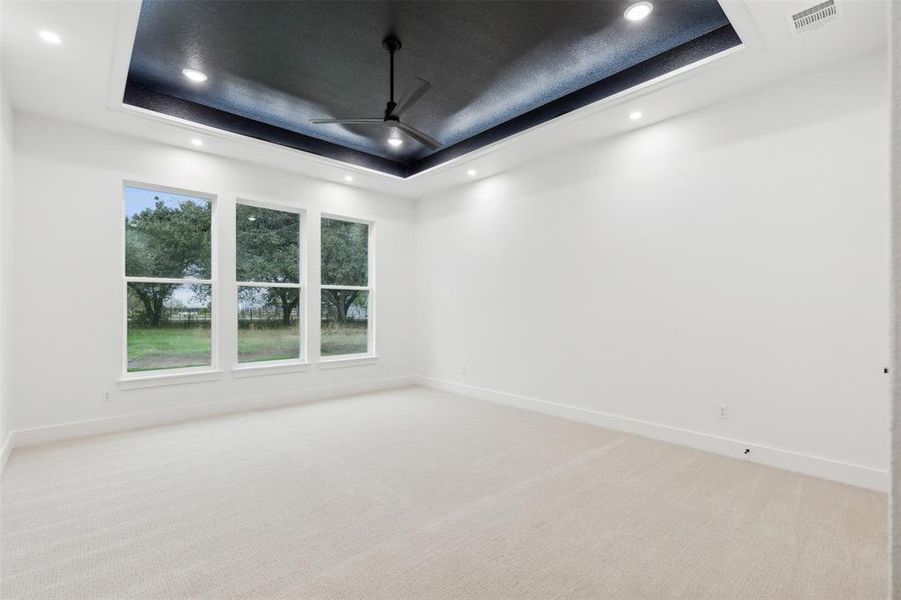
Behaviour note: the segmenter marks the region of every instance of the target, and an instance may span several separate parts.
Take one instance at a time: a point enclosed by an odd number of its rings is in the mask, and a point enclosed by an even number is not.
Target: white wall
[[[414,349],[409,342],[413,335],[412,265],[414,214],[413,201],[377,196],[346,185],[307,178],[183,148],[172,147],[17,113],[14,145],[15,234],[14,301],[16,307],[12,364],[15,403],[10,416],[12,429],[18,430],[240,399],[295,396],[299,399],[323,388],[351,389],[354,385],[387,382],[416,373]],[[226,370],[233,364],[234,330],[226,325],[234,320],[235,303],[225,282],[234,280],[234,205],[236,197],[306,207],[311,226],[308,262],[310,281],[318,281],[318,211],[375,219],[377,311],[376,323],[378,362],[370,365],[324,370],[314,366],[305,372],[236,379]],[[224,324],[221,362],[227,373],[221,380],[136,390],[122,390],[114,382],[122,373],[123,334],[122,227],[122,179],[126,179],[216,194],[221,250],[218,257],[222,286],[220,318]],[[112,403],[100,403],[102,390],[112,391]]]
[[[888,463],[888,303],[888,114],[884,56],[874,54],[726,104],[717,105],[587,146],[423,200],[418,206],[416,277],[421,347],[425,376],[450,383],[447,387],[569,415],[604,416],[595,421],[725,452],[739,449],[720,439],[747,441],[775,462],[823,474],[833,468],[865,467],[859,483],[884,488]],[[717,419],[717,403],[729,404],[729,420]]]
[[[13,115],[2,77],[0,77],[0,449],[4,446],[10,430],[9,421],[9,407],[12,401],[11,370],[12,278],[13,233],[12,218],[12,175]],[[0,468],[4,459],[0,455]]]
[[[901,370],[901,7],[893,2],[890,7],[891,112],[892,116],[891,149],[892,231],[893,266],[892,271],[893,297],[892,315],[893,343],[893,387],[892,391],[893,413],[892,448],[892,484],[891,505],[892,599],[901,600],[901,380],[898,375]]]

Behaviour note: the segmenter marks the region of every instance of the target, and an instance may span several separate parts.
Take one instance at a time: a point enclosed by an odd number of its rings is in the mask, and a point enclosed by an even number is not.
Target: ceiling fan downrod
[[[396,107],[395,98],[395,53],[402,47],[399,39],[393,36],[388,36],[382,41],[383,46],[389,54],[390,68],[390,82],[389,101],[387,104],[385,114],[385,121],[394,120],[399,120],[393,114]]]

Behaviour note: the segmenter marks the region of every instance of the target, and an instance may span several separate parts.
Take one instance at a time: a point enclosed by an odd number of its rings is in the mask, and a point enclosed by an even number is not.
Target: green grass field
[[[181,327],[141,328],[130,327],[128,331],[128,368],[130,372],[209,365],[211,361],[211,337],[209,328],[185,328]],[[291,327],[242,328],[238,330],[238,343],[239,363],[299,358],[299,331],[296,325]],[[321,356],[335,356],[345,354],[367,353],[367,331],[365,326],[355,325],[340,327],[323,324]]]
[[[136,371],[209,365],[211,361],[211,337],[209,328],[134,328],[130,327],[128,331],[128,371]]]
[[[359,354],[368,352],[368,333],[365,325],[358,325],[336,326],[323,323],[321,330],[321,347],[320,352],[321,356],[334,356],[348,354]]]
[[[281,327],[275,328],[271,327],[256,329],[244,328],[238,330],[238,355],[240,363],[276,360],[298,359],[300,350],[299,343],[299,330],[296,325],[292,327]]]

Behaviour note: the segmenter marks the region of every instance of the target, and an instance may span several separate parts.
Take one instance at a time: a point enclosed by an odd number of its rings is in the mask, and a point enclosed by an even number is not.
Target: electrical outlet
[[[460,372],[461,370],[461,375],[466,375],[467,369],[467,364],[462,362]]]
[[[100,402],[104,404],[112,402],[111,401],[111,394],[109,390],[104,390],[103,392],[102,390]]]
[[[729,420],[729,408],[727,404],[719,403],[721,404],[717,404],[717,415],[719,419]]]

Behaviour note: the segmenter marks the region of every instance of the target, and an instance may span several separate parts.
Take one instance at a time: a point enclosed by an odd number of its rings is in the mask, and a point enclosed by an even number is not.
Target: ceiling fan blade
[[[395,122],[394,125],[399,129],[417,141],[429,147],[434,150],[436,150],[441,147],[441,143],[417,129],[401,122]]]
[[[419,82],[412,90],[405,94],[404,98],[398,103],[398,106],[394,112],[394,116],[400,116],[412,107],[415,103],[419,101],[426,92],[430,89],[431,85],[428,81],[420,78],[414,78]]]
[[[384,119],[380,118],[348,118],[346,119],[311,119],[310,122],[314,124],[384,124]]]

